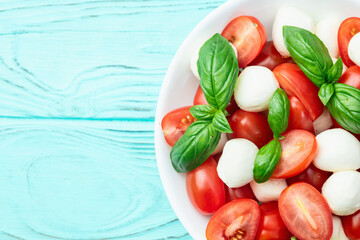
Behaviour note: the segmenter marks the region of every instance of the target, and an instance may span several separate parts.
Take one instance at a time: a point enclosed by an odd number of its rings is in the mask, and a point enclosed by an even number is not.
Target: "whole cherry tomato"
[[[314,129],[313,122],[310,117],[304,105],[294,96],[290,96],[289,98],[290,104],[290,110],[289,121],[287,130],[298,129],[302,129],[314,133]]]
[[[226,186],[225,185],[226,202],[229,202],[235,199],[246,198],[257,200],[249,184],[245,185],[246,186],[235,188],[230,188]]]
[[[349,216],[345,216],[341,217],[343,228],[346,235],[349,239],[354,240],[360,240],[360,210]]]

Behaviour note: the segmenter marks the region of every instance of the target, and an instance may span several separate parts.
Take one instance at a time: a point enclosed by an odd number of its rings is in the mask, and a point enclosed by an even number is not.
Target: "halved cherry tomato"
[[[260,206],[260,210],[261,214],[259,227],[255,240],[281,240],[290,239],[293,235],[289,232],[281,218],[278,208],[278,202],[270,202],[268,203],[262,203]]]
[[[249,112],[238,109],[235,113],[233,113],[228,121],[233,132],[230,136],[233,138],[243,138],[247,139],[251,141],[260,148],[269,142],[273,138],[273,134],[268,124],[267,120],[265,116],[259,113],[255,112]]]
[[[346,235],[349,239],[354,240],[360,240],[360,210],[349,216],[345,216],[341,217],[343,228]]]
[[[322,195],[312,186],[306,183],[296,183],[286,188],[281,194],[278,203],[281,217],[285,224],[292,234],[299,239],[324,240],[328,240],[331,238],[333,231],[333,226],[331,210],[328,204]]]
[[[287,178],[292,177],[300,173],[306,169],[310,165],[314,158],[317,148],[317,144],[315,136],[311,133],[305,130],[292,130],[282,135],[286,138],[280,140],[282,151],[281,157],[277,166],[272,176],[274,178]]]
[[[340,55],[345,65],[348,67],[355,65],[348,55],[348,46],[350,41],[353,36],[359,32],[360,32],[360,18],[356,17],[351,17],[349,18],[344,20],[341,24],[338,31],[338,43]]]
[[[266,41],[267,37],[266,31],[263,25],[255,17],[247,16],[239,16],[231,21],[224,29],[221,35],[234,45],[237,50],[238,56],[238,63],[240,68],[244,67],[257,57],[263,48]]]
[[[260,218],[260,210],[257,202],[253,200],[249,199],[238,199],[230,202],[221,207],[211,218],[207,226],[206,231],[206,236],[207,240],[227,240],[231,239],[252,240],[255,238],[259,224]]]
[[[224,184],[218,176],[217,171],[217,164],[215,160],[210,156],[205,162],[198,167],[191,171],[186,174],[186,186],[188,195],[191,202],[196,209],[201,213],[205,215],[211,214],[217,210],[223,205],[225,204],[225,191]]]
[[[282,63],[286,63],[286,62],[290,63],[294,63],[292,59],[293,58],[283,58],[281,54],[279,54],[279,53],[274,46],[272,41],[267,41],[264,47],[260,53],[248,66],[263,66],[268,68],[272,70],[277,66]]]
[[[289,186],[290,185],[297,182],[305,182],[313,186],[320,192],[321,192],[322,187],[325,182],[332,174],[333,173],[329,172],[323,171],[319,169],[312,164],[308,167],[308,168],[299,174],[293,177],[286,179],[286,180]]]
[[[289,98],[290,104],[290,110],[289,121],[287,130],[298,129],[302,129],[314,133],[314,128],[313,123],[304,105],[294,96],[290,96]]]
[[[196,92],[193,103],[195,105],[209,105],[202,90],[200,84]],[[233,96],[232,97],[227,107],[226,106],[226,110],[230,115],[233,113],[237,110],[239,109],[239,108]]]
[[[190,114],[189,110],[192,106],[185,106],[187,107],[182,107],[174,110],[166,114],[162,120],[161,125],[164,135],[166,142],[171,146],[173,146],[185,132],[189,125],[195,121],[195,118]]]
[[[290,96],[296,96],[301,103],[303,103],[313,121],[323,113],[324,107],[318,96],[319,89],[310,81],[296,64],[288,63],[283,63],[276,67],[273,71],[279,83],[281,88]]]
[[[225,185],[226,202],[229,202],[235,199],[247,198],[252,199],[257,201],[257,200],[249,184],[245,185],[246,186],[235,188],[230,188],[226,186]]]

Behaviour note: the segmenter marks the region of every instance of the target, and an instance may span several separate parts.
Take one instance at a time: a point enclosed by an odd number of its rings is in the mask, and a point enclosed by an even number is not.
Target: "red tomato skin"
[[[293,184],[297,182],[304,182],[309,184],[316,188],[320,193],[322,191],[322,187],[325,182],[332,174],[333,173],[329,172],[323,171],[317,168],[312,164],[310,164],[310,165],[306,170],[295,176],[287,179],[286,180],[288,184],[289,185]]]
[[[272,41],[267,41],[264,46],[264,47],[260,53],[248,66],[262,66],[267,68],[271,70],[271,71],[277,66],[282,63],[294,63],[292,59],[293,58],[283,58],[281,54],[280,55],[274,46]]]
[[[289,98],[290,104],[290,110],[289,121],[287,131],[295,129],[301,129],[306,130],[312,133],[314,133],[314,128],[313,123],[304,105],[294,96],[290,96]]]
[[[333,226],[331,210],[327,202],[321,194],[321,193],[309,184],[301,182],[293,184],[286,188],[280,195],[278,203],[280,215],[285,225],[293,235],[299,239],[324,240],[330,240],[333,232]],[[300,220],[303,212],[305,216],[309,213],[312,218],[313,222],[316,226],[316,231],[314,225],[312,228],[309,220]],[[303,204],[307,202],[307,205]],[[294,208],[296,212],[293,212]]]
[[[358,211],[351,215],[347,216],[342,216],[341,219],[344,231],[347,237],[352,240],[360,240],[360,210],[358,210]]]
[[[225,204],[225,191],[224,184],[218,176],[217,171],[217,164],[215,160],[210,156],[204,163],[192,171],[188,172],[186,175],[186,186],[188,195],[191,202],[196,209],[201,213],[205,215],[208,215],[213,213]]]
[[[237,188],[230,188],[226,186],[225,185],[226,202],[229,202],[236,199],[246,198],[251,199],[257,201],[257,200],[249,184],[245,185],[245,186]]]
[[[195,121],[195,119],[191,114],[189,110],[192,106],[185,106],[187,107],[182,107],[174,110],[166,114],[162,120],[161,125],[164,135],[166,142],[171,146],[173,146],[185,132],[188,126]]]
[[[254,17],[250,16],[239,16],[228,23],[222,32],[221,35],[234,45],[237,50],[238,54],[238,59],[239,69],[246,66],[259,55],[264,46],[267,39],[267,36],[265,28],[260,22],[259,20]],[[247,51],[244,53],[243,51]]]
[[[196,92],[193,102],[194,105],[209,105],[202,90],[200,84]],[[226,106],[226,110],[230,115],[233,113],[237,110],[239,109],[238,105],[237,105],[233,96],[232,97],[227,107]]]
[[[244,138],[249,140],[255,144],[259,148],[267,144],[272,138],[273,134],[268,124],[266,117],[260,113],[244,111],[240,109],[233,113],[228,121],[233,132],[230,136],[232,138]]]
[[[281,146],[282,150],[282,154],[278,164],[273,174],[272,173],[272,178],[289,178],[297,175],[305,170],[310,165],[314,158],[317,150],[317,146],[316,137],[311,133],[305,130],[296,129],[284,133],[283,135],[285,138],[280,141]],[[298,161],[293,163],[289,167],[290,159],[294,161],[295,157],[299,158]],[[292,153],[292,148],[297,148],[298,151]],[[286,155],[287,152],[291,155]]]
[[[341,24],[338,31],[338,44],[340,55],[342,59],[344,64],[348,67],[349,67],[356,64],[350,59],[350,58],[348,54],[348,46],[350,41],[353,36],[357,34],[360,30],[360,18],[356,17],[352,17],[345,19]]]
[[[221,240],[230,239],[235,233],[239,233],[238,230],[242,230],[242,236],[241,240],[254,240],[258,229],[260,218],[260,211],[258,203],[256,201],[249,199],[237,199],[227,203],[223,206],[213,215],[208,223],[206,230],[206,240]]]
[[[290,239],[293,235],[289,232],[281,218],[278,208],[278,202],[270,202],[268,203],[262,203],[260,206],[260,210],[261,214],[259,226],[257,234],[255,240],[281,240]]]
[[[305,75],[297,65],[292,63],[283,63],[276,67],[273,71],[279,83],[281,88],[286,92],[288,96],[296,96],[301,103],[303,103],[310,116],[312,121],[313,121],[321,115],[324,109],[324,107],[321,101],[318,96],[318,92],[319,90]]]

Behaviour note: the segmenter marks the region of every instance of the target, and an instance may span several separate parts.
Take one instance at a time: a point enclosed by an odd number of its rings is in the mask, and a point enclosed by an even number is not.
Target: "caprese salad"
[[[207,240],[283,240],[287,239],[318,240],[341,239],[360,240],[360,43],[360,17],[351,17],[346,19],[332,18],[323,19],[315,25],[314,20],[306,13],[293,7],[282,7],[277,11],[272,30],[272,41],[267,41],[267,32],[259,20],[251,16],[240,16],[227,23],[221,34],[216,33],[199,48],[189,62],[195,77],[200,80],[192,106],[181,107],[166,114],[161,123],[166,142],[172,147],[170,156],[173,167],[178,173],[186,173],[186,187],[190,201],[201,214],[212,215],[205,233]]]

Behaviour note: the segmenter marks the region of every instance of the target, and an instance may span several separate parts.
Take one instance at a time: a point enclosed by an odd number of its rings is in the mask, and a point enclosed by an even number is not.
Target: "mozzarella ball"
[[[317,135],[322,132],[330,128],[333,124],[329,110],[325,107],[323,112],[313,123],[314,128],[315,132],[315,135]]]
[[[197,48],[192,56],[191,60],[191,64],[190,65],[193,75],[199,80],[200,80],[200,76],[199,76],[197,64],[199,57],[199,52],[202,45]],[[237,55],[238,57],[237,51],[235,47],[231,42],[230,44],[234,51],[236,57],[237,59]]]
[[[334,216],[333,214],[332,218],[333,222],[333,233],[330,239],[331,240],[348,240],[348,239],[345,234],[343,228],[341,220],[338,216]]]
[[[342,75],[347,69],[347,67],[344,63],[343,66]],[[334,64],[335,64],[335,63],[337,60],[337,58],[331,57],[332,60]]]
[[[315,28],[314,22],[311,16],[300,10],[296,8],[290,7],[281,7],[276,14],[273,26],[272,35],[273,43],[278,52],[285,58],[290,57],[290,54],[285,45],[283,37],[283,26],[287,25],[288,26],[293,26],[303,28],[310,31],[314,34]]]
[[[341,23],[340,19],[336,17],[332,17],[334,18],[326,18],[321,20],[316,26],[316,34],[319,38],[324,44],[327,48],[329,52],[332,57],[337,58],[339,57],[339,53],[337,37],[339,27]]]
[[[316,167],[322,170],[334,172],[344,170],[356,170],[360,168],[360,142],[350,133],[343,129],[339,128],[330,129],[323,132],[316,136],[318,147],[317,153],[313,162]]]
[[[273,94],[279,86],[279,84],[274,75],[272,71],[265,67],[259,66],[249,66],[244,69],[239,76],[236,82],[234,93],[234,97],[237,104],[240,108],[246,111],[255,112],[260,112],[268,109],[270,100]]]
[[[216,148],[212,154],[214,155],[219,153],[222,152],[225,145],[228,140],[228,137],[226,133],[221,133],[220,141],[219,142]]]
[[[281,193],[287,186],[286,180],[284,179],[269,179],[269,180],[263,183],[257,183],[254,181],[251,182],[250,185],[253,192],[257,199],[261,202],[267,202],[276,201],[278,200]]]
[[[349,57],[356,65],[360,66],[360,33],[357,33],[356,35],[352,37],[349,43],[348,48],[348,53]]]
[[[256,145],[250,141],[245,139],[237,138],[238,139],[233,139],[227,142],[224,147],[223,152],[219,160],[217,168],[218,175],[223,182],[230,188],[235,188],[243,186],[249,183],[253,180],[253,175],[254,161],[258,151],[258,149]]]
[[[360,209],[360,172],[354,171],[341,171],[335,173],[328,178],[324,184],[322,188],[322,194],[327,201],[333,213],[340,216],[350,215],[354,213]]]

